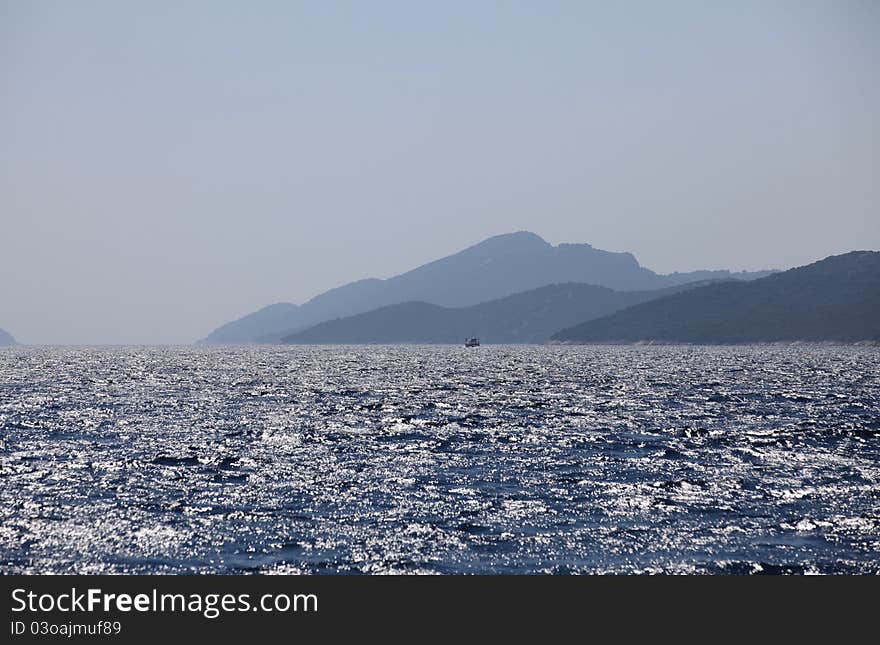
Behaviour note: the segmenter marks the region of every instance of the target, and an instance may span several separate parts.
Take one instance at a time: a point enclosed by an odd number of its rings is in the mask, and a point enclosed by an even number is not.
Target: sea
[[[880,566],[880,348],[845,346],[497,346],[403,345],[399,346],[81,347],[15,347],[0,349],[0,573],[163,574],[878,574]]]

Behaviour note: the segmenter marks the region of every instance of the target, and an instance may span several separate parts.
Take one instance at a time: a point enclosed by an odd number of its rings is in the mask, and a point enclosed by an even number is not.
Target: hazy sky
[[[532,230],[551,242],[588,242],[602,249],[630,251],[652,270],[787,268],[839,252],[880,246],[880,2],[551,2],[93,2],[1,1],[0,6],[0,325],[27,343],[131,343],[192,342],[222,323],[275,301],[299,302],[340,283],[368,276],[387,277],[504,231]]]

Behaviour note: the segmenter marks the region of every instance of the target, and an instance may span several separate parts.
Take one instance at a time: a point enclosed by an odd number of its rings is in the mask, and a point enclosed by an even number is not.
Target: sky
[[[552,243],[585,241],[601,249],[630,252],[653,271],[786,268],[852,249],[880,249],[880,3],[870,0],[701,2],[340,2],[0,1],[0,326],[27,344],[191,343],[223,323],[276,301],[302,302],[327,289],[363,277],[389,277],[497,234],[531,230]]]

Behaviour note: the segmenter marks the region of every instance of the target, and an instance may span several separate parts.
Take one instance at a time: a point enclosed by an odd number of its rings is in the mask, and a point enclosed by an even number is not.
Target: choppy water
[[[880,349],[815,347],[690,348],[686,347],[414,347],[103,348],[10,348],[0,352],[0,572],[218,572],[315,573],[382,572],[553,573],[597,572],[822,573],[880,572]]]

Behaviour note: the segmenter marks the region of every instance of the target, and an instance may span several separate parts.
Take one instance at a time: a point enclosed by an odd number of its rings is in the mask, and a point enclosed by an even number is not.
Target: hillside
[[[651,290],[689,283],[697,280],[724,279],[734,276],[726,271],[704,271],[659,275],[641,266],[631,254],[603,251],[586,244],[560,244],[555,247],[533,233],[519,232],[490,238],[460,252],[426,264],[403,274],[383,280],[373,278],[353,282],[320,294],[298,307],[294,305],[275,305],[271,317],[264,309],[215,330],[202,342],[215,343],[275,342],[286,336],[325,321],[366,312],[389,305],[417,301],[449,308],[465,307],[553,284],[574,283],[592,284],[618,290]],[[761,274],[735,274],[740,278],[751,278]]]
[[[749,282],[726,282],[705,286],[631,307],[599,319],[587,321],[554,334],[553,339],[566,342],[630,342],[647,340],[696,343],[727,343],[805,341],[839,341],[880,340],[880,252],[854,251]]]
[[[233,344],[252,341],[266,334],[287,326],[288,322],[295,316],[299,308],[297,305],[288,303],[277,303],[263,308],[258,311],[226,324],[216,329],[206,338],[200,341],[201,344]]]
[[[460,343],[467,337],[478,336],[483,343],[537,343],[545,341],[556,330],[577,321],[594,318],[689,287],[685,286],[656,291],[622,292],[586,284],[568,283],[548,286],[464,308],[449,308],[422,302],[409,302],[388,306],[353,316],[324,322],[301,332],[284,337],[283,342],[297,344],[321,343],[334,344],[387,343]]]
[[[0,328],[0,346],[17,344],[16,343],[15,339],[7,332]]]

